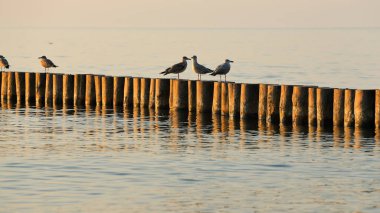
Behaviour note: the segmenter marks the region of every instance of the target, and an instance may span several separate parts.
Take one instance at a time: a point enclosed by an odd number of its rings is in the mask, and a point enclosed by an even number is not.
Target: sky
[[[0,0],[0,27],[152,27],[219,28],[290,28],[295,27],[299,28],[350,27],[380,27],[380,0],[106,0]]]

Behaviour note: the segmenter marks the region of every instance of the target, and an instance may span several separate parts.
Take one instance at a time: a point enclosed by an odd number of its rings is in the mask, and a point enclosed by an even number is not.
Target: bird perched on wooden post
[[[0,67],[2,72],[3,70],[3,68],[9,69],[10,66],[8,62],[5,58],[4,56],[0,55]]]
[[[39,56],[40,62],[40,64],[45,68],[45,72],[46,74],[46,69],[50,69],[52,67],[54,68],[59,67],[55,65],[51,60],[46,58],[46,56],[41,56],[40,58]]]
[[[230,71],[231,65],[229,64],[234,62],[228,59],[227,60],[226,58],[225,63],[222,64],[217,67],[214,72],[209,75],[217,76],[215,75],[220,75],[220,82],[221,80],[221,75],[224,75],[225,77],[225,83],[226,81],[226,74]]]
[[[192,58],[193,60],[193,65],[192,67],[194,72],[198,74],[198,80],[201,80],[201,75],[204,74],[211,73],[214,71],[198,63],[197,58],[198,57],[194,55]]]
[[[182,61],[182,62],[176,64],[168,68],[164,71],[159,74],[161,74],[165,75],[170,74],[176,74],[178,75],[177,78],[179,79],[179,73],[181,73],[185,71],[187,66],[187,60],[192,60],[190,59],[185,56],[183,56]]]

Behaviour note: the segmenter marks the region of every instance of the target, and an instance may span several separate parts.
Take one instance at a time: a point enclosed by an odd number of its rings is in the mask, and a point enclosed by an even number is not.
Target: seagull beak
[[[235,62],[230,60],[231,63],[233,63]]]

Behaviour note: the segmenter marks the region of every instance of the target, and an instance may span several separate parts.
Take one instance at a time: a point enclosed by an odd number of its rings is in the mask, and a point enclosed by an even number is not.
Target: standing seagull
[[[197,56],[194,55],[192,58],[193,60],[193,65],[192,67],[194,72],[198,74],[198,80],[201,80],[201,75],[204,74],[210,73],[214,72],[210,69],[200,64],[198,64],[197,60]]]
[[[226,75],[230,70],[231,65],[229,64],[234,62],[228,59],[227,60],[226,58],[225,63],[224,63],[218,66],[212,74],[211,72],[211,75],[216,76],[216,75],[220,75],[220,82],[221,80],[221,75],[224,75],[225,77],[225,83],[226,81]]]
[[[46,69],[50,69],[52,66],[53,68],[57,67],[52,61],[46,58],[46,56],[41,56],[40,58],[39,56],[40,62],[40,64],[45,68],[45,72],[46,74]]]
[[[176,64],[168,68],[164,71],[159,74],[161,74],[165,75],[170,74],[177,74],[178,76],[178,80],[179,78],[179,73],[181,73],[185,71],[187,66],[187,60],[192,60],[190,59],[185,56],[183,56],[182,61],[182,62]]]
[[[5,58],[4,56],[0,55],[0,65],[1,71],[3,71],[3,67],[7,69],[9,69],[10,66],[8,62]]]

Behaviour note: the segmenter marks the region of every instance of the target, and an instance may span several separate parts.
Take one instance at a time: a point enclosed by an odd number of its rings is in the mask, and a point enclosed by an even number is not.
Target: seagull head
[[[47,59],[46,56],[42,56],[40,57],[38,58],[40,59]]]
[[[191,57],[193,60],[197,60],[197,56],[195,55]]]
[[[227,59],[224,61],[227,63],[234,63],[234,61]]]
[[[183,60],[185,61],[186,60],[191,60],[191,59],[185,56],[183,56]]]

